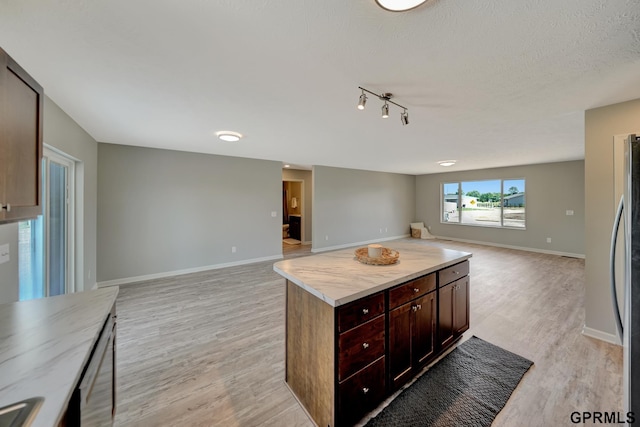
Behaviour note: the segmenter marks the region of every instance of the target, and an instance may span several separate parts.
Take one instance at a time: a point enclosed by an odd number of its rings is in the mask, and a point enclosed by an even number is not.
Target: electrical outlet
[[[567,216],[571,216],[574,215],[574,211],[572,210],[566,210],[566,214]]]
[[[551,241],[552,241],[550,237],[547,237],[546,240],[547,243],[551,243]]]
[[[388,232],[388,228],[386,226],[384,230],[385,232],[386,234]]]
[[[235,246],[232,246],[231,251],[232,253],[236,253],[237,249]]]
[[[271,213],[271,217],[275,217],[274,218],[277,216],[277,212],[276,211],[272,211]]]
[[[383,231],[383,229],[382,228],[379,229],[380,233],[381,235]]]
[[[328,241],[329,240],[329,236],[327,235],[325,235],[325,241]]]

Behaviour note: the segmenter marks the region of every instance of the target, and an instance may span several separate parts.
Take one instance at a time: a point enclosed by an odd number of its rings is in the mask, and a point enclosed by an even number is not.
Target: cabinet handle
[[[365,349],[367,349],[369,346],[370,345],[366,342],[362,344],[362,347]]]
[[[417,310],[421,310],[422,307],[421,304],[418,304],[417,306]]]
[[[415,288],[413,289],[415,293],[417,293],[421,290],[419,288]]]
[[[369,392],[369,388],[365,387],[362,389],[363,394],[367,394]]]
[[[369,313],[369,312],[368,308],[363,308],[362,311],[363,314],[365,315]]]
[[[4,205],[6,206],[2,206],[0,203],[0,206],[1,208],[7,210],[5,211],[10,212],[11,210],[11,206],[10,204]]]
[[[459,273],[461,272],[453,270],[453,273],[457,275],[461,274]]]
[[[415,305],[411,307],[412,311],[416,312],[417,310],[417,305],[416,307]]]

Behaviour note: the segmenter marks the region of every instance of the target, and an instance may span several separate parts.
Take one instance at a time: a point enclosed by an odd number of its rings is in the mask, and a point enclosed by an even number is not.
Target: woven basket
[[[411,231],[411,236],[414,238],[420,238],[421,236],[421,229],[416,228],[412,228]]]
[[[374,258],[368,256],[368,247],[363,247],[356,249],[355,254],[356,258],[362,263],[372,265],[388,265],[393,264],[397,262],[399,258],[399,252],[395,250],[387,248],[382,248],[382,256]]]

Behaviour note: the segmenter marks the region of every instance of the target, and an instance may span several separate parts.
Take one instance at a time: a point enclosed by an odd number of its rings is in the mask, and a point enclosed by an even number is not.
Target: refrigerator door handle
[[[618,332],[618,336],[622,341],[623,333],[623,327],[617,297],[615,267],[615,262],[617,237],[622,217],[624,206],[624,196],[622,196],[619,203],[617,210],[612,232],[610,255],[610,279],[611,295],[617,332]]]

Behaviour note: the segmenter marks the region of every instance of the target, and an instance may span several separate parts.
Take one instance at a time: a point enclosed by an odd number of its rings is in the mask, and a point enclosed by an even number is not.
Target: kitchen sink
[[[0,408],[0,427],[27,427],[31,424],[44,399],[41,397],[35,397],[16,402]]]

